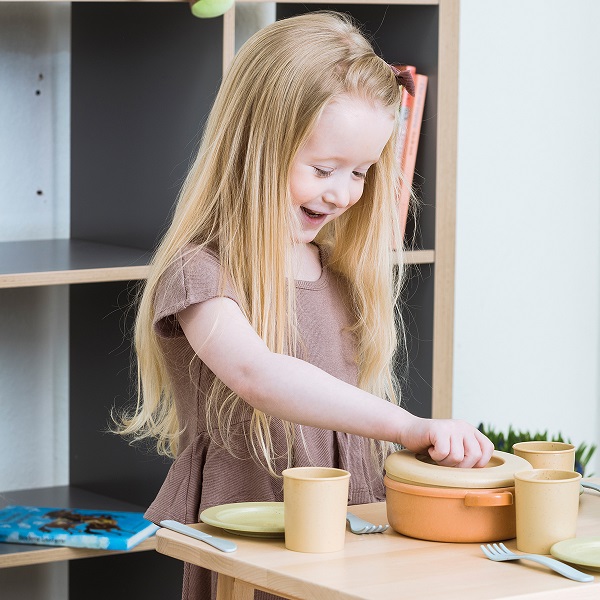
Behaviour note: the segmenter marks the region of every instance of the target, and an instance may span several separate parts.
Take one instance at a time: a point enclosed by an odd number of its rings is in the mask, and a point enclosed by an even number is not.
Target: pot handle
[[[466,506],[477,507],[509,506],[513,504],[513,493],[506,491],[498,493],[466,493],[464,500]]]

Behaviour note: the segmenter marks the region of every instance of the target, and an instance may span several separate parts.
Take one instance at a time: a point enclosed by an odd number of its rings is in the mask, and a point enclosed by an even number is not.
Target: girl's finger
[[[437,458],[434,458],[430,450],[430,454],[437,464],[444,466],[454,467],[458,465],[464,460],[465,454],[463,443],[463,436],[454,434],[437,441],[433,450]]]
[[[473,466],[478,468],[485,467],[488,463],[492,456],[494,451],[494,446],[492,442],[483,434],[479,430],[475,430],[475,437],[480,446],[481,450],[481,458]]]
[[[462,462],[457,465],[462,468],[471,468],[478,464],[482,458],[482,449],[478,440],[474,434],[468,434],[463,438],[464,458]]]

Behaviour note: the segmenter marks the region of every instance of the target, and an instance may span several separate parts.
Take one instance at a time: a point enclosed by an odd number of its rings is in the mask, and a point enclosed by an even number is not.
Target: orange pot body
[[[514,538],[516,534],[516,524],[514,500],[514,487],[483,489],[449,488],[420,486],[396,481],[386,476],[384,480],[386,491],[387,518],[390,525],[396,532],[410,537],[432,541],[478,543],[504,540]]]

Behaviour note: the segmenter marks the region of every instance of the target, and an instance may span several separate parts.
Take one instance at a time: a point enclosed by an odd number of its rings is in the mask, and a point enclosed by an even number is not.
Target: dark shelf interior
[[[85,2],[72,4],[71,162],[71,237],[86,240],[152,250],[166,228],[180,188],[201,135],[204,123],[221,81],[223,18],[201,19],[192,17],[188,3]]]

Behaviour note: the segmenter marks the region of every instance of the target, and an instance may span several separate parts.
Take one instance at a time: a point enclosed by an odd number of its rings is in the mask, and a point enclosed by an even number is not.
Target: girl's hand
[[[438,464],[445,466],[466,468],[475,467],[484,467],[489,461],[494,450],[492,442],[476,428],[464,421],[448,419],[425,419],[414,416],[414,421],[407,426],[401,435],[401,444],[406,448],[416,453],[427,453]]]

